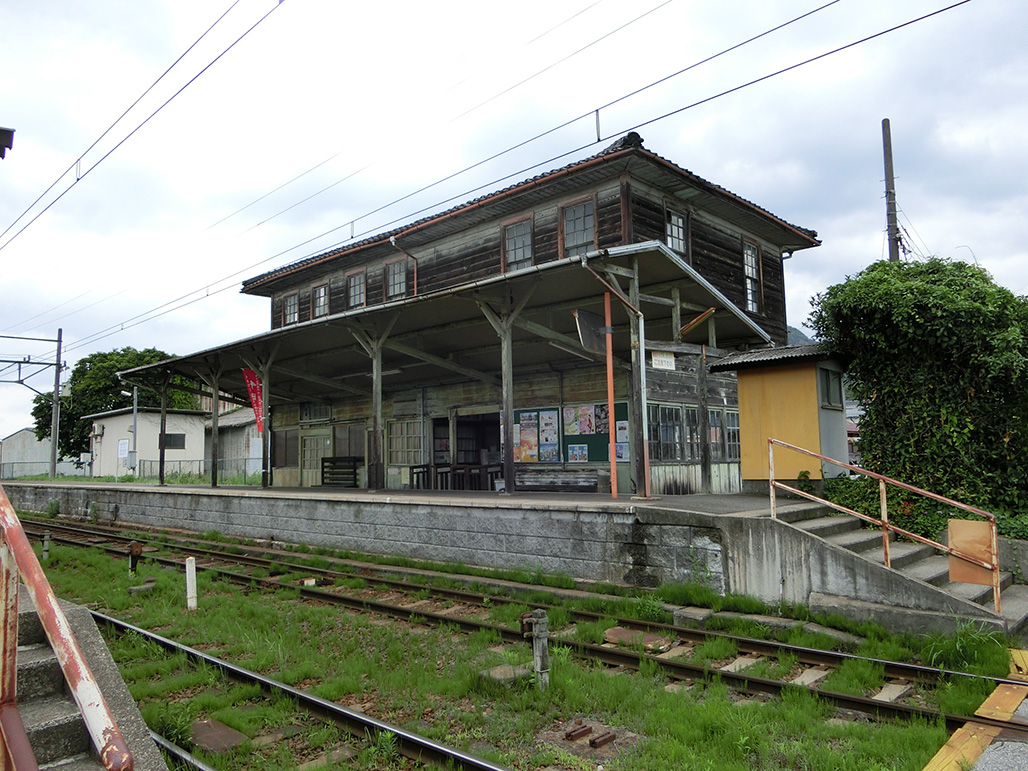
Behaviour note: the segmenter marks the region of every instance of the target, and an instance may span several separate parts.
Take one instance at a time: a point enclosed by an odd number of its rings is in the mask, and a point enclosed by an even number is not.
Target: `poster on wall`
[[[577,407],[571,406],[563,406],[563,426],[565,435],[579,435],[579,424],[578,411]]]
[[[539,430],[538,420],[540,415],[536,412],[523,412],[520,419],[520,434],[518,446],[517,460],[524,462],[538,462]]]
[[[616,443],[615,446],[616,462],[628,462],[630,459],[629,449],[630,445],[627,443]]]
[[[599,434],[605,434],[609,432],[609,408],[607,404],[597,404],[595,407],[595,432]]]
[[[580,405],[578,409],[578,415],[579,429],[578,434],[583,435],[590,435],[595,433],[594,428],[595,418],[593,405]]]
[[[539,444],[538,461],[543,462],[560,462],[559,441],[559,412],[555,410],[539,411]]]
[[[588,445],[582,444],[576,444],[568,446],[569,454],[568,461],[574,463],[581,463],[588,462]]]
[[[627,420],[618,420],[615,425],[616,441],[618,443],[625,443],[629,442],[629,424]]]

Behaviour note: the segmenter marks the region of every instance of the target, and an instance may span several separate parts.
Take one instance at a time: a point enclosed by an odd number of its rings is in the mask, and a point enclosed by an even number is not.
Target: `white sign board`
[[[675,370],[675,358],[673,352],[659,351],[651,351],[651,362],[654,369],[669,370]]]

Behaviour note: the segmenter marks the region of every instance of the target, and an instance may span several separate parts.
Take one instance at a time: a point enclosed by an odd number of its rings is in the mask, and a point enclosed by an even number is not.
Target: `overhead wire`
[[[146,89],[92,143],[88,148],[79,155],[77,159],[44,190],[4,231],[0,233],[0,239],[5,235],[25,216],[66,176],[79,165],[86,155],[116,127],[140,101],[146,97],[196,45],[200,43],[206,35],[210,33],[241,0],[235,0],[230,7],[219,16],[209,28],[205,31]]]
[[[484,188],[493,187],[513,177],[521,176],[540,166],[549,165],[611,138],[647,126],[754,85],[891,33],[963,5],[972,0],[960,0],[950,5],[817,55],[771,73],[719,92],[713,95],[626,128],[621,129],[552,157],[479,186],[375,227],[329,247],[322,247],[308,257],[341,245],[446,204],[456,199],[462,199]],[[77,348],[89,342],[96,342],[120,331],[163,316],[181,307],[185,307],[210,295],[219,294],[235,285],[230,285],[205,294],[173,307],[173,304],[204,290],[195,291],[100,331],[69,346],[66,350]],[[322,238],[350,224],[350,222],[303,241],[236,272],[210,285],[214,286],[276,259]],[[396,200],[401,202],[422,191],[430,188],[463,172],[462,170],[420,190]],[[534,140],[534,137],[493,156],[498,157]],[[363,219],[395,204],[388,204],[356,219]],[[485,160],[467,168],[475,168],[490,159]],[[627,95],[608,104],[613,104],[631,95]],[[568,125],[582,118],[576,118],[563,125]],[[552,133],[553,129],[539,136]],[[834,4],[836,0],[822,7]],[[692,65],[681,72],[698,65]],[[645,89],[638,89],[633,95]]]
[[[49,203],[22,227],[9,237],[7,241],[0,245],[0,252],[4,249],[37,220],[59,201],[83,179],[101,164],[187,88],[204,74],[227,53],[247,36],[280,6],[280,0],[251,26],[188,81],[100,158],[76,178],[74,182]]]
[[[330,232],[349,226],[457,177],[559,131],[630,98],[758,40],[836,4],[842,0],[830,0],[829,2],[731,46],[591,110],[568,120],[474,163],[347,222]],[[296,207],[298,204],[293,205],[267,218],[257,225],[263,224]],[[337,184],[333,184],[299,202],[303,203]],[[365,166],[360,170],[345,177],[343,181],[369,167]]]
[[[245,233],[276,218],[281,215],[318,196],[374,166],[381,159],[375,159],[316,192],[244,230]],[[208,230],[228,220],[309,174],[343,154],[342,150],[317,164],[209,226]],[[601,0],[596,1],[523,44],[520,48],[524,49],[600,4]],[[449,125],[496,98],[497,94],[476,107],[448,120],[440,125]],[[445,89],[444,93],[452,91],[470,79],[466,78]],[[522,81],[518,86],[530,81],[535,75]],[[599,40],[596,40],[578,51],[581,52]],[[561,60],[562,62],[571,58],[573,54]],[[612,32],[602,37],[608,37]],[[513,90],[514,86],[506,91]]]

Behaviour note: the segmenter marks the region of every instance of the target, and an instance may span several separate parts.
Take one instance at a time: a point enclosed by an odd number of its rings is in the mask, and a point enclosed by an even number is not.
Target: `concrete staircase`
[[[19,710],[32,748],[41,769],[58,769],[62,771],[94,771],[104,768],[95,756],[83,719],[67,688],[58,660],[47,639],[27,593],[22,589],[19,605],[17,689]],[[132,752],[136,771],[167,771],[167,766],[152,740],[125,685],[121,679],[88,611],[77,606],[61,603],[76,638]]]
[[[891,566],[899,581],[910,581],[928,585],[963,603],[968,611],[967,618],[987,621],[1013,636],[1023,635],[1028,629],[1028,585],[1014,584],[1011,572],[1001,572],[1001,614],[995,614],[992,586],[950,582],[949,577],[949,557],[928,545],[896,540],[894,534],[890,540]],[[781,518],[795,527],[820,539],[833,548],[845,549],[884,567],[884,555],[881,531],[867,528],[861,520],[851,516],[838,514],[828,507],[812,505],[788,509],[780,514]],[[873,617],[873,609],[869,609],[869,615]]]

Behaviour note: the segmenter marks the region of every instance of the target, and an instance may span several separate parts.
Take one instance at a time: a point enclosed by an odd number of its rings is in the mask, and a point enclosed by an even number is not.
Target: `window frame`
[[[344,274],[346,285],[346,300],[348,309],[363,307],[367,306],[367,271],[365,267],[360,269],[351,271]],[[354,287],[356,286],[358,277],[360,287],[359,302],[354,302]]]
[[[665,244],[670,248],[680,254],[688,258],[689,250],[689,227],[690,221],[688,213],[681,212],[670,207],[665,207]],[[676,236],[672,234],[673,227],[681,230],[681,236]],[[681,219],[680,226],[676,226],[672,221],[675,216]],[[680,247],[675,245],[673,241],[680,242]]]
[[[559,208],[559,252],[561,257],[568,257],[579,256],[597,248],[598,228],[597,206],[595,194],[563,202]],[[579,241],[573,244],[568,245],[568,237],[567,220],[569,211],[582,206],[591,206],[591,239]]]
[[[329,315],[330,293],[328,281],[311,286],[311,318],[321,318]],[[318,295],[323,293],[323,299]]]
[[[387,465],[396,466],[410,466],[421,465],[423,461],[424,435],[423,421],[419,419],[390,420],[387,425],[386,446]]]
[[[741,435],[739,411],[734,409],[724,409],[725,462],[735,463],[741,461]]]
[[[756,314],[762,314],[764,303],[763,296],[762,261],[762,249],[758,243],[749,239],[744,239],[742,247],[744,303],[746,312]],[[751,265],[750,256],[749,249],[752,249],[753,260]]]
[[[821,407],[831,409],[842,410],[845,406],[845,394],[843,380],[843,375],[841,371],[825,367],[818,367],[819,377],[819,399]],[[837,386],[838,401],[832,401]]]
[[[534,265],[534,215],[528,215],[502,223],[501,240],[501,266],[502,272],[517,270]],[[510,257],[511,251],[508,230],[526,224],[528,225],[527,242],[527,258],[522,257],[512,263]]]
[[[166,450],[186,450],[186,434],[182,432],[167,433],[159,434],[158,448]]]
[[[407,296],[407,257],[401,257],[396,259],[390,260],[384,263],[383,271],[384,295],[386,300],[398,299]],[[402,281],[394,281],[394,272],[402,276]],[[394,290],[394,286],[399,288]]]
[[[647,403],[648,414],[649,448],[650,460],[658,462],[681,462],[683,458],[683,411],[680,405],[657,403]]]
[[[282,317],[282,325],[285,326],[296,324],[299,320],[299,298],[297,292],[292,292],[283,296]]]
[[[272,468],[299,468],[300,459],[299,454],[299,428],[281,429],[272,431]]]

